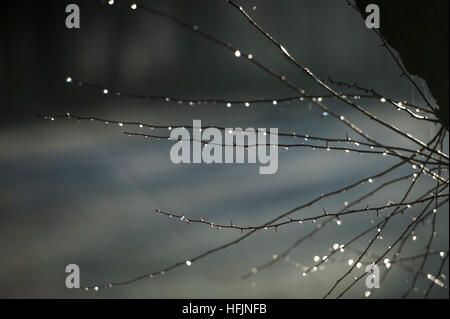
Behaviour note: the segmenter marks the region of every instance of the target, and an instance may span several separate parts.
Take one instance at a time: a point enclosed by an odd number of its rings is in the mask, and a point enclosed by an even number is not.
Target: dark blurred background
[[[344,263],[327,263],[324,270],[302,277],[302,267],[314,265],[313,256],[326,254],[333,243],[344,243],[371,225],[371,218],[355,216],[344,220],[341,226],[329,226],[290,254],[290,261],[282,262],[246,281],[239,277],[253,267],[264,262],[312,229],[315,225],[289,226],[277,232],[261,232],[235,246],[193,264],[158,277],[123,287],[105,290],[95,294],[65,289],[65,265],[72,263],[80,265],[82,285],[124,280],[184,260],[239,236],[237,231],[215,231],[200,225],[188,225],[154,214],[156,208],[224,223],[259,224],[315,197],[375,173],[398,162],[394,158],[301,149],[279,150],[279,171],[274,175],[259,175],[257,166],[252,164],[220,165],[174,165],[168,157],[172,143],[125,136],[119,127],[87,122],[77,123],[65,120],[45,121],[37,117],[38,113],[63,114],[68,110],[73,114],[167,125],[190,124],[194,118],[204,123],[230,127],[278,127],[280,132],[295,132],[326,137],[345,138],[348,129],[335,119],[321,116],[321,112],[305,102],[226,107],[212,104],[192,106],[104,95],[93,89],[66,84],[59,74],[126,92],[150,95],[172,95],[189,98],[215,98],[246,99],[290,96],[294,93],[242,58],[160,17],[91,0],[8,2],[2,4],[0,76],[2,96],[0,171],[0,277],[1,297],[64,298],[92,297],[155,298],[241,297],[302,298],[321,297],[348,266]],[[360,15],[343,1],[241,0],[240,4],[294,56],[318,75],[374,88],[390,97],[420,104],[421,100],[406,80],[398,77],[400,71],[372,31],[366,29]],[[179,17],[247,52],[312,94],[325,93],[282,58],[280,52],[246,22],[241,15],[223,0],[142,1],[147,5]],[[420,123],[376,100],[360,100],[367,109],[424,140],[429,140],[438,130],[437,126]],[[411,146],[407,140],[394,135],[335,100],[326,100],[326,105],[355,122],[372,136],[388,144]],[[374,297],[395,297],[407,290],[413,275],[401,269],[394,269]],[[327,200],[304,213],[315,216],[324,207],[330,211],[341,209],[344,203],[369,190],[371,185],[364,185],[352,191]],[[418,211],[414,208],[390,225],[375,252],[384,250]],[[433,249],[448,250],[448,214],[440,214]],[[65,6],[70,3],[79,4],[81,11],[81,29],[65,28]],[[400,183],[376,196],[371,202],[375,205],[397,200],[408,185]],[[424,249],[429,228],[418,226],[418,241],[409,243],[406,252],[411,255]],[[349,292],[348,297],[363,298],[365,289],[363,280]],[[429,282],[421,277],[413,297],[420,297]],[[424,191],[435,184],[425,177],[414,192]],[[440,257],[433,256],[427,265],[434,273],[440,263]],[[408,165],[390,175],[396,178],[413,171]],[[448,291],[437,287],[432,292],[432,297],[448,297]],[[340,257],[347,259],[357,256],[348,251]],[[364,247],[367,237],[354,247]],[[417,79],[427,92],[426,84]]]

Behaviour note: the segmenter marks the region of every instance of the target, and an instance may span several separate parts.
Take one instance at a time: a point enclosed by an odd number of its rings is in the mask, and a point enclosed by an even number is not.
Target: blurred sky
[[[66,120],[44,121],[35,116],[39,113],[65,113],[167,125],[187,125],[200,118],[202,123],[230,127],[278,127],[280,132],[294,132],[333,138],[358,137],[339,122],[302,102],[227,107],[212,104],[191,106],[104,95],[93,89],[67,84],[54,74],[62,74],[122,91],[150,95],[172,95],[189,98],[218,98],[241,99],[292,96],[291,91],[244,59],[164,19],[143,12],[109,6],[93,0],[8,2],[3,5],[1,62],[2,112],[0,134],[0,249],[2,253],[0,268],[0,297],[65,298],[121,297],[126,298],[320,298],[348,266],[344,263],[327,263],[324,270],[302,277],[301,270],[285,260],[245,281],[239,277],[256,265],[266,262],[316,225],[309,224],[288,226],[277,233],[261,231],[239,244],[195,263],[155,278],[94,294],[65,289],[65,265],[72,263],[80,265],[82,285],[125,280],[187,259],[239,236],[240,231],[226,230],[216,231],[201,225],[188,225],[155,214],[154,209],[171,211],[195,218],[202,217],[218,222],[249,225],[260,224],[323,193],[332,191],[399,162],[394,158],[303,149],[279,150],[279,171],[274,175],[259,175],[257,164],[221,165],[175,165],[168,159],[172,142],[147,140],[122,134],[123,128],[88,122],[76,123]],[[360,16],[343,1],[327,0],[240,0],[240,4],[296,58],[322,78],[331,78],[374,88],[390,97],[421,103],[390,57],[372,31],[366,29]],[[147,5],[177,16],[253,55],[312,94],[324,92],[286,61],[277,50],[234,9],[221,0],[143,1]],[[314,255],[325,256],[333,243],[344,243],[371,225],[372,216],[344,218],[342,226],[330,225],[290,254],[291,261],[312,267]],[[376,100],[360,100],[367,109],[424,140],[429,140],[437,131],[437,127],[416,122]],[[355,122],[372,136],[388,144],[409,147],[410,143],[377,125],[335,100],[327,100],[325,105]],[[394,269],[374,297],[400,296],[408,288],[413,275],[401,269]],[[320,214],[323,207],[332,212],[375,186],[363,185],[353,191],[330,198],[303,212],[308,216]],[[390,224],[382,242],[372,252],[380,253],[420,210],[413,208]],[[448,251],[448,205],[439,216],[433,249]],[[65,5],[76,2],[81,7],[81,30],[68,30],[65,26]],[[399,183],[371,199],[373,205],[398,200],[408,185]],[[407,244],[405,256],[423,251],[430,231],[426,225],[417,227],[418,240]],[[346,295],[353,298],[363,298],[365,288],[363,280]],[[435,184],[426,176],[413,192],[417,195]],[[435,255],[426,266],[434,273],[441,261]],[[391,175],[397,178],[413,171],[408,164]],[[420,297],[429,282],[421,278],[418,283],[420,288],[412,297]],[[448,291],[434,287],[432,297],[448,297]],[[357,256],[349,251],[339,256],[348,259]],[[354,247],[361,249],[370,237],[366,237]]]

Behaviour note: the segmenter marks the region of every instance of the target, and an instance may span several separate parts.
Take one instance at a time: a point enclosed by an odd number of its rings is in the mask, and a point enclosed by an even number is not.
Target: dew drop
[[[284,53],[287,55],[289,55],[288,51],[287,50],[284,46],[280,45],[280,48],[283,52]]]

